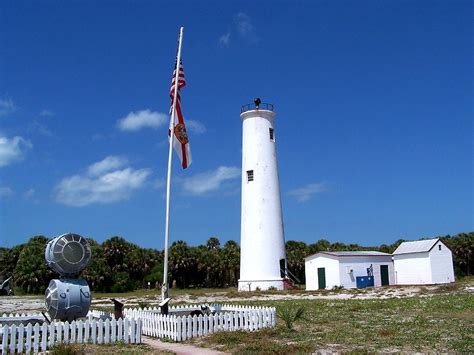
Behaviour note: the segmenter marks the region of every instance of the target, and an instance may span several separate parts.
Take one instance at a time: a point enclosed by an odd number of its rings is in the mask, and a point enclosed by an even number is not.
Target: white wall
[[[418,253],[395,255],[393,255],[396,284],[401,285],[426,284],[432,284],[431,267],[431,263],[428,252],[423,253]]]
[[[386,256],[344,256],[339,258],[340,262],[340,279],[341,285],[345,288],[356,288],[356,277],[361,276],[367,276],[367,269],[372,263],[374,275],[374,286],[381,286],[381,276],[380,265],[388,265],[389,279],[389,285],[395,284],[394,269],[391,255]],[[353,273],[348,273],[347,269],[353,269]]]
[[[323,267],[325,268],[326,284],[326,289],[331,289],[340,285],[339,274],[339,262],[336,257],[328,255],[319,255],[317,256],[309,257],[305,262],[306,290],[318,290],[318,276],[317,269]]]
[[[442,283],[449,283],[455,281],[453,264],[452,253],[441,241],[438,241],[429,253],[431,266],[432,278],[431,282],[435,284]],[[439,246],[441,246],[441,251],[439,247]]]

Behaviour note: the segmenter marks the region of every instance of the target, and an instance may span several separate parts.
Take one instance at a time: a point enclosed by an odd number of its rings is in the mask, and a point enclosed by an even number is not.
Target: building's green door
[[[326,287],[325,270],[325,268],[318,268],[318,289],[325,289]]]
[[[389,285],[389,276],[388,265],[382,265],[380,266],[381,276],[381,285],[384,286]]]

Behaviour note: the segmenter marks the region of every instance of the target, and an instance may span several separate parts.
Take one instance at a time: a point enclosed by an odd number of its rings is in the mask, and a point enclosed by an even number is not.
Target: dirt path
[[[147,345],[157,350],[165,351],[169,351],[173,352],[178,355],[198,354],[199,355],[208,355],[229,354],[227,353],[221,352],[209,349],[203,348],[198,347],[186,344],[176,343],[163,342],[158,339],[142,336],[142,342]]]

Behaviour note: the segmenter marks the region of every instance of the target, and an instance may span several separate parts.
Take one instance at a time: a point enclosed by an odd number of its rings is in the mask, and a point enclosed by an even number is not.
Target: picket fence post
[[[18,353],[23,353],[24,345],[24,332],[25,328],[23,324],[20,324],[18,328],[19,334],[18,342],[18,346],[17,351],[18,349]]]
[[[118,322],[117,337],[117,341],[121,341],[123,338],[123,322],[122,318],[119,318]]]
[[[42,336],[41,339],[41,349],[42,351],[46,351],[47,349],[47,334],[48,328],[47,323],[43,323],[43,324],[41,327]]]
[[[214,315],[211,314],[209,317],[209,332],[210,334],[214,333]]]
[[[207,336],[209,332],[208,328],[209,330],[209,318],[207,314],[205,314],[204,317],[204,322],[203,335]]]
[[[124,338],[123,339],[125,344],[128,344],[130,342],[129,333],[128,333],[130,325],[129,323],[129,319],[125,318],[124,323],[123,329],[124,335],[123,334]]]
[[[27,329],[26,334],[25,352],[28,353],[30,353],[32,344],[31,345],[32,339],[32,331],[33,327],[31,323],[29,323],[26,328]]]
[[[142,340],[142,332],[143,320],[139,320],[138,323],[138,328],[137,332],[138,336],[137,341],[138,344],[141,344]]]

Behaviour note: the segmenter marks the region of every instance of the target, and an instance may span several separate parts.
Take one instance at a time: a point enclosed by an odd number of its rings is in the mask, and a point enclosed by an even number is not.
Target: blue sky
[[[195,246],[214,236],[223,241],[240,238],[241,105],[250,102],[257,96],[275,105],[277,145],[286,239],[310,243],[320,239],[370,245],[473,230],[473,169],[472,4],[468,1],[239,1],[229,2],[207,1],[172,2],[158,1],[4,1],[0,7],[0,244],[10,247],[40,233],[50,237],[71,231],[102,241],[116,234],[142,246],[163,248],[167,143],[168,92],[180,25],[185,26],[183,54],[187,83],[181,97],[193,155],[193,165],[183,172],[176,157],[173,164],[171,241],[182,239]]]

